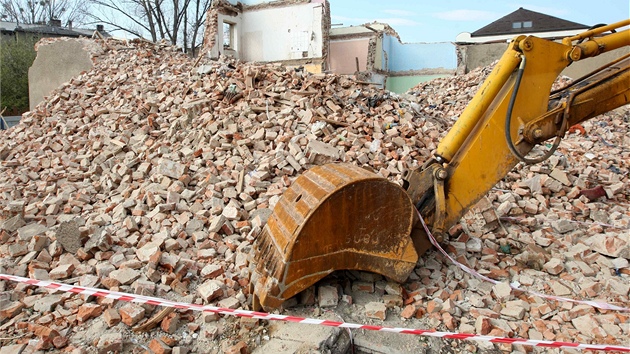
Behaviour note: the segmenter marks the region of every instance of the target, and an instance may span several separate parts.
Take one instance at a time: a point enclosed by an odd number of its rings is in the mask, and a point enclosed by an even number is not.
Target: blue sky
[[[510,0],[440,0],[436,1],[416,0],[395,0],[379,1],[357,0],[330,0],[332,24],[355,25],[376,21],[388,23],[398,32],[403,42],[431,42],[454,41],[459,32],[472,32],[522,7],[526,9],[543,13],[586,25],[617,22],[630,17],[630,2],[626,0],[544,0],[528,0],[524,1]]]

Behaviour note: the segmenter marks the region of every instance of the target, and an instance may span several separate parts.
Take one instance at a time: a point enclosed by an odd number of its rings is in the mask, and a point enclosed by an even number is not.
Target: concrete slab
[[[269,325],[269,341],[262,344],[253,351],[253,354],[274,353],[301,354],[320,353],[341,354],[349,353],[350,345],[349,335],[346,330],[338,328],[278,321],[272,321]],[[313,317],[312,311],[304,309],[295,310],[291,309],[291,316]],[[325,313],[319,318],[340,321],[333,313]]]

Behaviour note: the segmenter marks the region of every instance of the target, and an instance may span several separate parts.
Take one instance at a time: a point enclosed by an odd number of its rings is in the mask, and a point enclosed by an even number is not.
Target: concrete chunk
[[[48,228],[45,226],[38,223],[33,223],[25,226],[21,227],[17,230],[18,234],[18,239],[25,241],[30,241],[31,238],[36,235],[44,235]]]

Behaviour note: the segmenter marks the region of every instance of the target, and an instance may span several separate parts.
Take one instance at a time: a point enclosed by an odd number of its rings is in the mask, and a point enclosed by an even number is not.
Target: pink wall
[[[356,70],[356,56],[359,60],[359,67],[361,71],[365,71],[367,65],[368,49],[369,39],[359,39],[355,40],[330,41],[330,50],[329,54],[331,71],[338,74],[353,74]]]

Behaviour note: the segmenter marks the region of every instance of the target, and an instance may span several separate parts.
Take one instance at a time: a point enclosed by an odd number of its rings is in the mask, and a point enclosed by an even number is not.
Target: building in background
[[[506,42],[518,35],[532,35],[540,38],[553,39],[560,39],[587,30],[589,26],[533,11],[521,8],[471,33],[465,32],[459,34],[456,38],[456,43],[477,43]]]
[[[44,73],[40,73],[38,80],[34,81],[30,72],[36,56],[34,46],[41,38],[60,37],[68,38],[91,37],[95,35],[101,38],[111,37],[100,24],[91,29],[73,27],[70,21],[67,27],[63,27],[60,20],[53,20],[47,23],[27,24],[5,21],[0,21],[0,40],[2,55],[2,68],[0,78],[0,111],[4,111],[4,121],[0,122],[0,129],[5,129],[14,125],[19,121],[20,115],[32,108],[43,99],[45,94],[73,76],[66,77],[67,68],[74,67],[74,63],[82,60],[73,52],[62,52],[52,61]],[[39,92],[37,96],[33,96],[34,92]],[[83,69],[90,67],[84,66]]]
[[[563,38],[572,36],[588,30],[590,26],[574,22],[537,12],[521,8],[471,33],[465,32],[460,34],[456,37],[458,64],[458,73],[466,73],[478,67],[486,66],[499,59],[507,48],[509,41],[519,35],[530,35],[551,40],[559,41]],[[575,79],[587,74],[605,64],[625,54],[630,52],[630,48],[625,47],[591,58],[584,59],[574,63],[565,69],[561,74]]]
[[[67,27],[63,27],[60,20],[56,20],[52,19],[48,24],[23,24],[15,22],[0,21],[0,41],[5,40],[13,39],[13,40],[29,36],[34,39],[37,39],[47,37],[72,37],[77,38],[82,36],[85,37],[90,37],[94,35],[95,31],[98,31],[102,37],[110,37],[109,33],[105,31],[103,25],[97,25],[96,28],[91,29],[79,28],[74,28],[71,21],[69,22]]]
[[[455,47],[452,43],[402,43],[396,31],[387,24],[374,23],[348,27],[331,27],[329,2],[322,0],[283,0],[273,1],[251,0],[219,0],[214,2],[206,17],[208,25],[204,37],[204,51],[213,59],[222,55],[252,62],[279,62],[291,66],[301,66],[313,73],[328,72],[351,75],[357,75],[357,80],[371,82],[396,92],[403,92],[421,82],[437,77],[454,75],[457,63]]]

